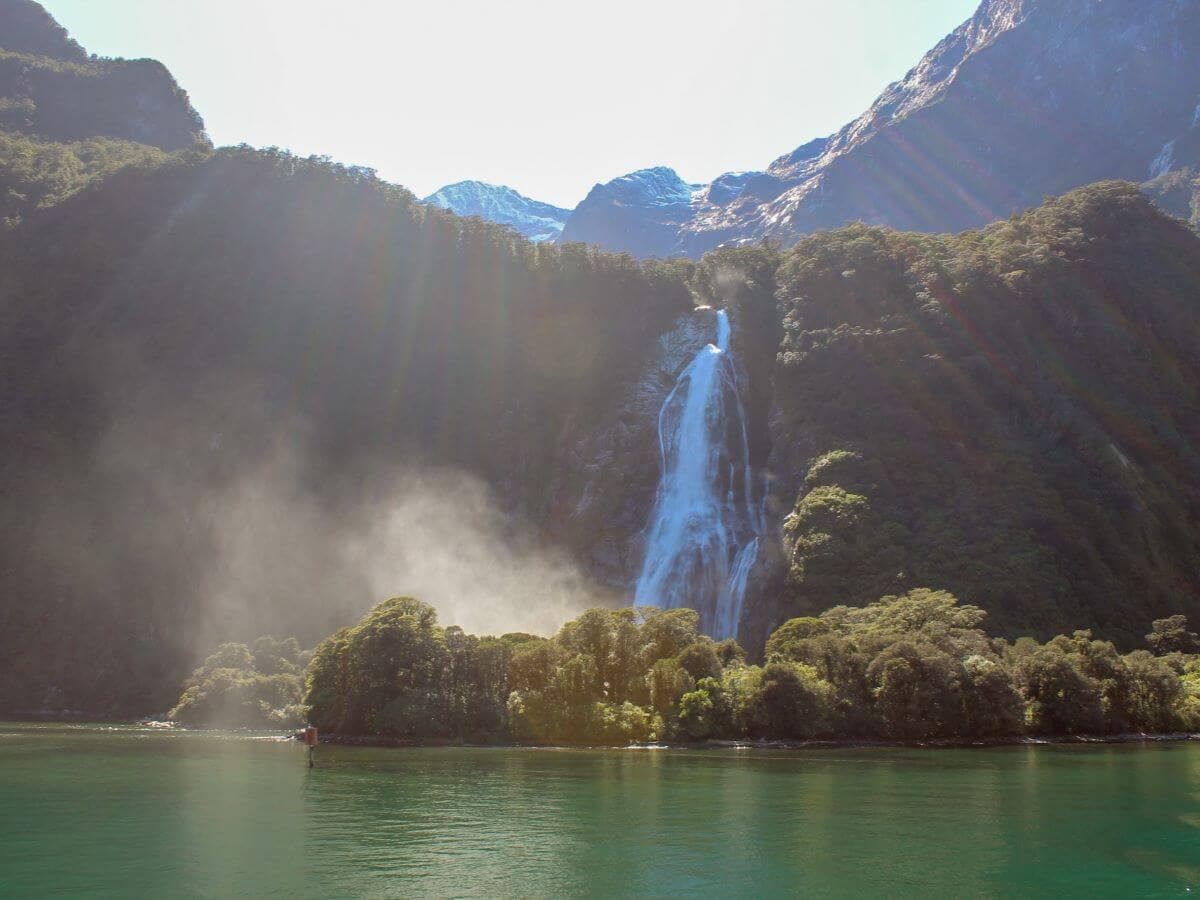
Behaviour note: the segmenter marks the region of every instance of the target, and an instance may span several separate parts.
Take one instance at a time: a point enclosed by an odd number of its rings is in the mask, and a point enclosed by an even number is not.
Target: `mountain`
[[[1085,620],[1101,634],[1136,636],[1146,604],[1189,611],[1200,597],[1200,518],[1200,350],[1200,305],[1188,285],[1200,277],[1200,242],[1187,227],[1155,210],[1132,184],[1103,183],[1073,192],[1017,217],[957,236],[912,234],[858,225],[807,237],[785,256],[775,278],[783,334],[773,373],[768,472],[783,558],[774,587],[764,590],[756,614],[769,618],[770,597],[792,610],[904,591],[903,585],[941,583],[983,605],[1006,633],[1042,633],[1050,621]]]
[[[557,240],[570,211],[526,197],[511,188],[474,181],[463,181],[443,187],[422,201],[451,211],[461,216],[475,216],[500,224],[509,226],[522,235],[536,242]]]
[[[693,310],[696,300],[728,302],[754,480],[764,492],[763,550],[751,576],[739,634],[754,653],[769,629],[790,616],[913,586],[935,585],[986,607],[999,633],[1043,635],[1089,625],[1129,645],[1161,614],[1199,614],[1200,364],[1200,239],[1123,185],[1093,187],[989,230],[936,238],[857,226],[812,237],[784,254],[769,248],[722,249],[702,261],[640,264],[577,244],[532,245],[502,227],[436,210],[365,172],[274,152],[231,149],[126,168],[0,233],[0,375],[7,387],[0,413],[0,708],[146,712],[167,703],[185,672],[219,640],[280,631],[316,640],[424,570],[424,594],[455,617],[498,605],[510,615],[627,601],[641,563],[659,476],[659,414],[679,375],[716,332],[712,310]]]
[[[685,183],[671,168],[656,167],[641,170],[595,186],[571,214],[563,233],[563,240],[591,243],[615,251],[628,251],[644,257],[669,255],[677,241],[679,230],[691,216],[695,196],[702,186]]]
[[[828,138],[813,141],[774,161],[763,174],[749,179],[733,197],[721,192],[686,211],[681,203],[668,221],[652,206],[643,209],[600,193],[580,206],[564,230],[571,238],[645,257],[670,253],[696,256],[718,245],[771,238],[789,245],[808,233],[856,221],[931,232],[955,231],[997,220],[1078,186],[1113,178],[1142,182],[1195,162],[1200,93],[1200,2],[1192,0],[985,0],[973,17],[937,45],[901,81],[889,87],[864,114]]]
[[[380,597],[410,591],[437,605],[446,621],[549,632],[584,606],[628,603],[647,552],[671,397],[702,418],[712,454],[703,464],[753,499],[756,554],[740,571],[747,589],[736,632],[753,656],[772,628],[788,618],[930,586],[986,608],[994,632],[1012,638],[1090,628],[1131,647],[1159,616],[1200,611],[1200,237],[1127,182],[1098,182],[984,227],[951,235],[907,232],[859,223],[807,236],[785,249],[770,244],[719,248],[699,259],[637,261],[576,242],[569,222],[560,243],[530,243],[505,226],[456,215],[356,167],[247,148],[172,150],[100,135],[64,143],[0,133],[0,177],[6,213],[0,247],[0,711],[67,710],[131,714],[166,709],[185,674],[220,641],[276,632],[312,642],[355,620]],[[966,74],[921,80],[944,87],[871,137],[812,142],[763,173],[732,173],[705,187],[688,184],[667,168],[645,170],[593,189],[582,221],[618,237],[635,231],[657,253],[675,232],[754,197],[775,203],[811,169],[830,199],[853,197],[833,161],[892,147],[913,115],[939,120]],[[1162,203],[1195,212],[1194,115],[1176,123],[1174,101],[1155,114],[1171,127],[1118,140],[1144,152],[1137,182],[1170,150],[1171,168],[1152,179]],[[977,68],[1047,8],[1078,13],[1078,3],[998,4],[938,60]],[[76,51],[23,3],[17,45],[58,60]],[[721,377],[719,396],[736,418],[692,406],[690,378]],[[1130,24],[1136,41],[1196,8],[1181,0]],[[1094,28],[1062,31],[1062,53],[1093,36]],[[1094,15],[1129,15],[1125,4],[1106,1]],[[721,351],[738,363],[695,368]]]
[[[170,151],[185,149],[205,140],[203,122],[166,68],[155,60],[103,59],[89,56],[34,0],[0,0],[0,130],[28,135],[45,141],[72,142],[97,136],[140,143]]]
[[[1144,189],[1162,209],[1179,218],[1189,222],[1195,228],[1200,229],[1200,168],[1186,167],[1162,175],[1145,184]]]
[[[120,169],[131,166],[157,165],[169,155],[208,147],[202,121],[168,71],[155,60],[113,60],[89,56],[43,8],[31,0],[0,0],[0,226],[13,224],[32,211],[52,206]]]
[[[685,284],[671,269],[648,268],[580,246],[533,245],[503,227],[438,210],[362,171],[265,151],[232,149],[167,157],[159,165],[127,167],[0,233],[0,375],[6,384],[0,427],[0,708],[149,709],[169,701],[184,667],[204,645],[240,630],[287,630],[310,642],[356,616],[413,570],[439,558],[438,584],[469,578],[471,602],[560,606],[579,593],[564,576],[537,574],[574,568],[532,549],[505,564],[507,542],[531,527],[585,550],[610,538],[613,504],[648,508],[657,476],[649,412],[638,435],[638,462],[598,470],[592,512],[579,512],[586,437],[604,429],[610,442],[625,428],[618,415],[662,333],[692,305]],[[618,481],[640,486],[628,495],[608,489]],[[559,587],[548,600],[540,576]]]

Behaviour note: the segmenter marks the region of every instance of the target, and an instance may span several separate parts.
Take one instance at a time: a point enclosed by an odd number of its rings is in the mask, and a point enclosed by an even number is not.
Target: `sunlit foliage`
[[[567,624],[552,638],[474,638],[436,624],[432,609],[408,597],[383,602],[356,627],[342,630],[318,647],[309,670],[307,699],[315,722],[332,732],[408,739],[512,740],[529,743],[618,745],[646,741],[884,739],[903,741],[1005,739],[1027,734],[1054,736],[1200,728],[1200,684],[1196,657],[1156,656],[1142,649],[1123,654],[1084,630],[1043,644],[1024,637],[1012,645],[981,630],[987,614],[943,591],[918,589],[858,608],[841,606],[815,617],[790,620],[772,633],[763,665],[750,665],[727,643],[724,651],[698,631],[693,610],[593,609]]]

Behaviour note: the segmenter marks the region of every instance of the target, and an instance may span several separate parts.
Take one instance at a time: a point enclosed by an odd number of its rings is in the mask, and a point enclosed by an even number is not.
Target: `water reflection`
[[[1046,747],[967,751],[850,750],[794,753],[566,751],[494,749],[378,750],[322,747],[318,769],[308,770],[298,745],[225,736],[4,727],[0,761],[0,895],[86,894],[116,896],[480,896],[740,894],[1002,896],[1029,894],[1180,895],[1200,881],[1200,747]]]

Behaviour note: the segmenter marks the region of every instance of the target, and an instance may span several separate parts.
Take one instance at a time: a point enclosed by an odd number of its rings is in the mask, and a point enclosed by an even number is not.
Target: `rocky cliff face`
[[[1200,2],[1192,0],[985,0],[974,16],[934,48],[901,81],[889,87],[864,114],[831,137],[807,143],[738,185],[713,184],[707,191],[707,202],[679,203],[669,216],[595,191],[570,220],[566,230],[573,238],[645,256],[673,253],[696,256],[720,244],[772,238],[790,245],[807,233],[855,221],[933,232],[956,231],[996,220],[1078,186],[1111,177],[1141,182],[1181,167],[1196,155],[1196,129],[1200,98]]]
[[[447,209],[461,216],[475,216],[512,228],[520,234],[536,242],[557,240],[571,211],[528,198],[511,188],[477,181],[464,181],[446,186],[425,198],[423,202]]]
[[[0,130],[23,133],[46,141],[71,142],[93,137],[115,138],[171,150],[185,149],[205,139],[203,122],[167,69],[156,60],[91,59],[39,5],[31,0],[4,0],[0,5]]]
[[[700,348],[715,338],[715,318],[712,310],[682,314],[670,329],[658,337],[641,368],[598,421],[577,422],[554,467],[555,523],[549,530],[579,550],[579,556],[593,577],[613,589],[614,596],[628,602],[643,555],[644,530],[652,507],[659,478],[658,414],[682,371]]]

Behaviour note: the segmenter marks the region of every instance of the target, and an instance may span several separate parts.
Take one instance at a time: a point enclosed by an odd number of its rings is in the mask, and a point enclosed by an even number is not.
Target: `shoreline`
[[[1179,732],[1175,733],[1129,733],[1102,735],[1019,736],[984,739],[953,738],[922,741],[900,741],[865,739],[755,740],[714,740],[699,742],[662,742],[622,745],[532,744],[516,742],[474,742],[447,740],[438,741],[351,735],[322,735],[319,742],[331,745],[382,748],[492,748],[563,750],[618,750],[641,751],[670,750],[724,750],[747,751],[775,750],[900,749],[963,749],[1053,745],[1155,744],[1200,741],[1200,733]]]
[[[884,749],[964,749],[1056,745],[1095,745],[1200,742],[1200,733],[1184,732],[1151,733],[1128,732],[1113,734],[1025,735],[985,738],[948,738],[913,741],[861,738],[828,738],[797,740],[760,739],[756,740],[710,740],[695,742],[657,742],[622,745],[588,744],[542,744],[511,741],[470,741],[454,739],[415,739],[380,736],[322,733],[319,740],[322,745],[392,749],[419,748],[486,748],[563,750],[626,750],[630,751],[701,750],[764,751]],[[16,723],[102,724],[146,727],[168,731],[204,733],[208,732],[274,734],[281,740],[295,740],[295,730],[266,727],[214,728],[189,727],[158,717],[108,717],[91,714],[0,712],[0,720]]]

